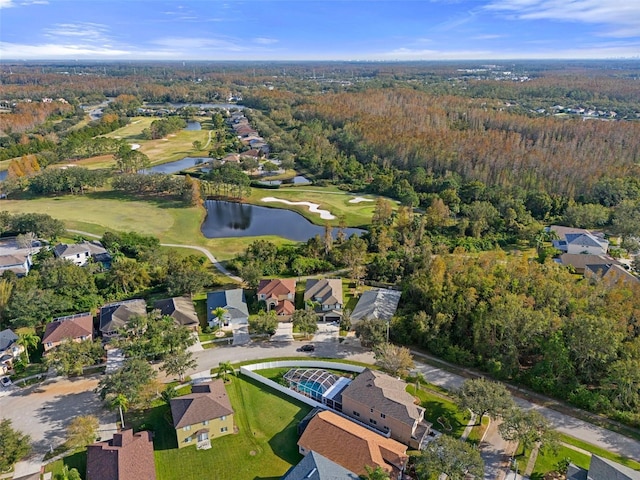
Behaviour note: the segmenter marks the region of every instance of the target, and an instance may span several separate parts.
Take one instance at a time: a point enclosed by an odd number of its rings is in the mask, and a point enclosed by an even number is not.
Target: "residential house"
[[[55,256],[72,262],[80,266],[84,266],[92,259],[97,262],[104,263],[109,263],[111,260],[111,256],[99,241],[85,241],[75,244],[66,244],[62,243],[55,246],[54,251]]]
[[[342,393],[342,412],[347,415],[382,432],[390,435],[390,437],[414,449],[421,449],[426,442],[431,429],[431,423],[424,421],[424,408],[416,404],[413,396],[406,392],[406,383],[381,372],[365,369],[347,387]]]
[[[583,469],[573,464],[570,464],[566,474],[566,480],[640,480],[640,472],[615,462],[596,455],[591,455],[590,465],[588,470]]]
[[[342,279],[308,279],[305,286],[304,299],[306,308],[313,308],[323,321],[338,321],[342,316],[343,300]]]
[[[137,316],[142,316],[146,315],[146,304],[144,300],[140,299],[134,299],[125,301],[112,303],[101,307],[99,317],[99,331],[104,338],[111,338],[117,336],[119,330],[126,327],[132,317]]]
[[[219,379],[211,382],[193,385],[191,394],[171,399],[170,403],[173,422],[176,433],[179,448],[195,445],[199,448],[205,449],[210,448],[210,440],[229,434],[234,432],[234,413],[222,380]]]
[[[280,480],[358,480],[362,477],[332,461],[320,454],[314,451],[310,451],[298,464],[290,468]]]
[[[93,339],[93,315],[89,312],[57,318],[46,325],[45,332],[42,341],[45,353],[61,344],[65,340],[71,340],[77,342]]]
[[[555,233],[558,239],[552,241],[553,247],[563,252],[571,254],[581,254],[606,255],[608,250],[609,242],[605,239],[603,234],[599,233],[593,233],[587,230],[558,226],[555,225],[548,228]]]
[[[620,265],[619,261],[607,255],[576,254],[563,253],[557,260],[561,265],[572,267],[577,274],[584,274],[586,265]]]
[[[260,281],[257,290],[257,299],[266,303],[267,311],[274,310],[277,316],[282,320],[289,320],[295,309],[295,293],[296,283],[295,279],[264,279]]]
[[[210,326],[218,325],[222,319],[222,326],[234,326],[248,324],[248,320],[249,314],[244,292],[242,289],[231,289],[211,292],[207,293],[207,321]],[[221,320],[216,316],[215,312],[218,308],[222,308],[225,312]]]
[[[584,272],[585,278],[588,278],[598,282],[604,282],[605,285],[610,286],[620,285],[629,286],[640,286],[640,279],[639,279],[627,271],[620,265],[604,264],[606,265],[599,264],[595,265],[586,265]]]
[[[5,373],[13,366],[13,361],[21,355],[24,351],[25,347],[17,343],[19,336],[9,329],[0,331],[0,372]]]
[[[26,276],[29,272],[32,265],[31,256],[27,254],[21,254],[17,253],[13,254],[0,255],[0,276],[5,271],[11,271],[19,277]]]
[[[315,415],[309,422],[297,443],[301,454],[306,455],[313,451],[359,475],[366,474],[365,465],[374,469],[379,466],[389,474],[391,479],[400,479],[407,463],[408,457],[406,453],[407,446],[373,431],[331,411],[323,411]]]
[[[197,332],[199,325],[199,321],[193,302],[190,297],[185,296],[159,300],[155,302],[154,309],[158,309],[163,316],[170,316],[174,319],[176,323]]]
[[[402,292],[388,289],[378,288],[366,291],[360,296],[359,300],[350,317],[352,325],[364,319],[377,320],[382,320],[389,323],[396,312]]]
[[[148,431],[141,431],[134,434],[132,429],[127,429],[115,434],[111,440],[99,442],[87,446],[87,457],[86,480],[156,480],[156,475],[152,437],[152,433]]]

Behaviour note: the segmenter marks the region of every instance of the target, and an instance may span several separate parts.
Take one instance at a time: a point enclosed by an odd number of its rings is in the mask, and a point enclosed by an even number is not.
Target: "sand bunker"
[[[141,146],[140,144],[134,143],[135,144],[131,144],[131,148],[132,150],[136,150],[140,148]]]
[[[319,205],[309,202],[293,202],[286,200],[273,197],[266,197],[261,199],[261,201],[266,202],[279,202],[284,203],[290,205],[300,205],[307,206],[310,212],[319,214],[321,219],[332,220],[336,218],[336,217],[326,210],[318,209]]]
[[[370,199],[362,197],[356,197],[352,199],[347,203],[351,203],[355,204],[363,202],[371,202],[375,200],[371,199]]]

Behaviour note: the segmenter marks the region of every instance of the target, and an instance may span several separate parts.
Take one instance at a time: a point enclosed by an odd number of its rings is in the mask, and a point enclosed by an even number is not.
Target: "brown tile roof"
[[[404,467],[408,458],[406,454],[407,447],[399,442],[385,437],[334,413],[329,411],[323,411],[314,416],[309,423],[299,440],[297,444],[307,451],[312,450],[349,470],[361,475],[366,473],[365,466],[375,467],[380,466],[395,477]]]
[[[133,434],[133,430],[128,429],[114,435],[112,440],[92,444],[87,447],[87,480],[156,480],[152,438],[151,432],[143,431]]]
[[[613,258],[607,255],[577,254],[573,254],[563,253],[559,258],[562,265],[571,266],[577,270],[584,271],[586,265],[604,265],[609,264],[616,265],[620,265],[620,262]]]
[[[281,300],[277,305],[275,309],[276,314],[279,315],[292,315],[295,311],[295,307],[293,303],[289,300]]]
[[[365,369],[348,386],[342,393],[343,403],[347,398],[375,409],[408,425],[412,426],[423,419],[424,409],[414,403],[414,398],[405,390],[406,383],[381,372]]]
[[[216,381],[193,385],[191,394],[171,399],[171,409],[173,420],[174,428],[181,428],[185,426],[192,425],[224,416],[234,414],[222,380],[214,380]]]
[[[0,255],[0,267],[21,266],[24,264],[28,257],[21,255],[16,255],[8,254],[6,255]]]
[[[44,335],[42,339],[42,344],[59,342],[65,339],[77,339],[83,337],[92,337],[93,333],[93,316],[89,313],[82,314],[54,319],[51,323],[47,324]]]
[[[154,308],[160,310],[161,314],[171,316],[179,324],[183,326],[190,327],[199,326],[199,321],[194,306],[193,301],[188,297],[183,296],[181,297],[177,297],[155,301]]]
[[[269,298],[273,297],[279,299],[283,298],[290,294],[295,294],[296,279],[264,279],[259,282],[257,293],[259,295],[264,294]]]

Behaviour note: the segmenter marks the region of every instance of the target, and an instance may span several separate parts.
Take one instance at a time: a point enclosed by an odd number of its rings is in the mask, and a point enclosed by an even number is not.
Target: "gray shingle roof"
[[[291,468],[280,480],[359,480],[360,477],[356,474],[316,452],[311,451],[296,465]]]
[[[385,289],[372,289],[363,293],[358,302],[351,315],[352,322],[364,319],[380,319],[386,321],[390,321],[396,311],[401,295],[400,291]]]
[[[405,390],[406,384],[402,381],[381,372],[366,369],[356,377],[342,393],[343,404],[346,403],[345,399],[350,398],[357,402],[375,409],[408,425],[412,425],[423,418],[424,408],[414,405],[414,398]]]
[[[10,347],[14,342],[18,340],[18,336],[13,331],[9,329],[4,329],[6,330],[0,331],[0,351],[3,351]]]
[[[581,234],[566,234],[565,237],[567,244],[573,244],[583,246],[594,247],[598,247],[602,248],[605,246],[600,242],[604,242],[597,239],[592,235],[588,233]]]
[[[224,308],[231,319],[242,318],[248,317],[248,309],[245,298],[244,291],[241,289],[233,289],[229,290],[210,292],[207,295],[207,304],[208,320],[213,320],[212,311],[219,307]]]
[[[102,332],[111,332],[116,331],[126,326],[132,316],[137,315],[146,315],[146,304],[144,300],[140,299],[135,299],[122,302],[117,302],[103,306],[100,310],[100,317],[99,330]]]
[[[326,305],[343,304],[342,279],[308,279],[306,283],[304,295],[304,301],[318,298],[322,305]]]
[[[640,472],[610,460],[602,458],[596,455],[592,455],[587,480],[640,480]]]
[[[190,327],[197,326],[199,322],[192,300],[188,297],[173,297],[175,298],[164,299],[156,301],[154,305],[154,309],[160,310],[161,314],[171,316],[179,325]]]

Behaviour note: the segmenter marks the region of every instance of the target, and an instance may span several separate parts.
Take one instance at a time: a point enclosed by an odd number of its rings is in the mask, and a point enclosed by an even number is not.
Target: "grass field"
[[[606,458],[636,470],[640,470],[640,461],[638,461],[624,457],[612,452],[608,451],[576,438],[568,435],[561,434],[561,441],[577,447],[597,455],[603,458]]]
[[[470,418],[470,413],[467,411],[461,412],[453,401],[445,399],[440,396],[423,389],[418,389],[417,395],[415,389],[415,385],[408,384],[406,389],[408,393],[418,397],[421,402],[421,406],[425,408],[424,419],[433,424],[434,429],[453,436],[458,439],[462,434]]]

